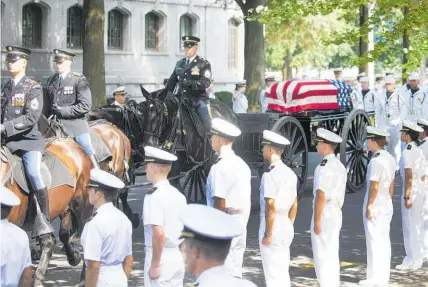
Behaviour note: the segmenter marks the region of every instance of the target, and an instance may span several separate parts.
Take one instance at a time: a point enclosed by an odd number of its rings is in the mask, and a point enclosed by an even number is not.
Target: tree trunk
[[[93,108],[96,108],[106,104],[105,73],[104,35],[104,21],[105,17],[104,4],[104,0],[84,0],[83,11],[84,12],[85,26],[83,49],[83,73],[88,79],[92,95],[92,104]]]
[[[407,29],[406,31],[405,29],[403,32],[403,51],[405,48],[408,52],[408,50],[410,46],[410,42]],[[405,84],[407,79],[408,78],[403,75],[407,72],[407,68],[403,68],[402,73],[402,83]],[[407,55],[408,54],[403,52],[402,65],[407,64],[408,60]],[[409,11],[409,8],[408,7],[404,7],[403,10],[403,11],[404,16],[405,18]]]
[[[259,94],[264,87],[265,67],[264,33],[264,25],[256,21],[250,22],[244,19],[245,27],[245,45],[244,50],[245,64],[244,77],[247,82],[247,90],[249,105],[254,105],[258,102]],[[245,17],[248,15],[248,10],[252,8],[254,9],[260,5],[266,5],[266,0],[248,0],[244,3],[240,0],[236,0],[242,11]]]
[[[368,53],[368,39],[367,35],[365,35],[359,38],[359,56],[362,57],[367,51]],[[360,5],[360,28],[364,26],[364,25],[368,20],[369,15],[368,14],[368,7],[364,5]],[[365,72],[368,73],[368,68],[367,63],[366,65],[360,66],[359,69],[359,73]]]
[[[292,53],[290,49],[287,49],[286,55],[284,58],[284,62],[283,69],[282,74],[283,72],[283,81],[290,80],[291,80],[292,76],[292,69],[291,65],[292,59]]]

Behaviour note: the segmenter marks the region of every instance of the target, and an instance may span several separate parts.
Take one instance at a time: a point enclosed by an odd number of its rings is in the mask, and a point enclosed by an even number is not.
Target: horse
[[[60,160],[66,166],[74,181],[74,187],[67,185],[60,185],[49,189],[48,193],[49,197],[49,215],[51,222],[59,216],[61,221],[59,233],[59,237],[64,246],[69,265],[75,266],[79,264],[81,260],[80,252],[74,247],[71,241],[74,235],[83,231],[84,224],[92,216],[93,208],[88,201],[88,195],[86,191],[86,186],[89,181],[89,176],[92,165],[89,158],[80,147],[77,143],[69,139],[64,138],[50,139],[46,145],[46,150]],[[22,227],[26,230],[31,230],[34,223],[34,202],[32,198],[34,194],[26,194],[22,187],[18,183],[14,176],[13,167],[6,156],[6,149],[2,146],[1,159],[1,167],[2,183],[16,194],[21,199],[21,204],[13,208],[7,219],[11,222]],[[53,234],[47,234],[39,237],[38,239],[41,249],[41,255],[40,260],[34,275],[34,286],[42,286],[45,279],[47,268],[56,244],[56,240]]]
[[[214,160],[214,155],[203,122],[198,113],[186,97],[178,98],[166,89],[162,89],[151,93],[147,92],[141,85],[141,90],[147,101],[139,108],[144,109],[144,130],[143,145],[157,146],[169,151],[173,152],[177,151],[178,160],[173,165],[170,174],[171,184],[180,190],[186,197],[189,202],[200,202],[205,199],[205,186],[208,172]],[[238,121],[237,115],[225,104],[217,100],[210,100],[211,112],[212,118],[222,118],[236,125]],[[181,171],[186,170],[186,178],[182,186],[179,180]]]

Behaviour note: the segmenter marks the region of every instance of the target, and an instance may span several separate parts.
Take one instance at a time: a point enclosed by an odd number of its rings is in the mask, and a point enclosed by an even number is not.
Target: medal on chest
[[[198,75],[196,76],[200,75],[200,69],[196,66],[192,68],[191,71],[191,75]]]
[[[73,94],[73,86],[67,86],[69,87],[64,87],[64,95],[68,95]]]
[[[25,94],[15,94],[11,99],[11,105],[14,107],[23,107],[25,102]]]

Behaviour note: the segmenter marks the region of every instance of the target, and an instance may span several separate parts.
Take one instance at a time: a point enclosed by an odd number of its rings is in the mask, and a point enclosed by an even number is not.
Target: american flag
[[[275,83],[266,94],[268,98],[268,110],[286,113],[296,113],[309,110],[350,110],[352,106],[351,101],[350,94],[352,91],[352,87],[340,80],[308,80],[304,81],[288,81]]]

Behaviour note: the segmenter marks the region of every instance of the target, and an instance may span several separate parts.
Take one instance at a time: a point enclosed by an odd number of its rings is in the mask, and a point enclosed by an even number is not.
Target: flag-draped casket
[[[268,102],[268,110],[283,113],[295,113],[313,110],[327,110],[348,111],[352,110],[352,103],[351,99],[352,87],[345,82],[340,80],[312,80],[292,81],[288,81],[275,83],[266,93]]]

